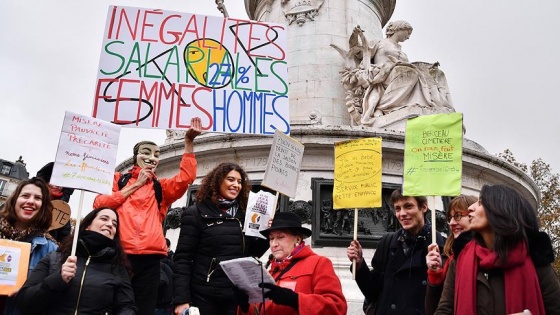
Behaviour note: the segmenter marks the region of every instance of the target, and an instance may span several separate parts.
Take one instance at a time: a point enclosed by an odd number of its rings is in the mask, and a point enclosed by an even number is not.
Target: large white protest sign
[[[267,22],[208,16],[186,13],[129,7],[111,6],[108,12],[101,53],[94,99],[93,117],[130,127],[169,129],[189,129],[191,118],[201,117],[203,130],[226,133],[273,134],[276,129],[289,134],[289,118],[286,26]]]
[[[268,161],[263,180],[261,184],[290,197],[294,198],[296,193],[298,177],[303,156],[304,145],[288,136],[276,130],[274,137],[272,146],[269,154]]]
[[[114,173],[119,136],[121,127],[109,122],[73,113],[66,111],[50,184],[79,189],[105,194],[111,193]]]
[[[244,229],[245,235],[259,237],[265,239],[265,237],[259,233],[266,228],[269,220],[275,211],[274,207],[276,203],[276,196],[268,192],[260,191],[256,193],[250,192],[245,216]]]

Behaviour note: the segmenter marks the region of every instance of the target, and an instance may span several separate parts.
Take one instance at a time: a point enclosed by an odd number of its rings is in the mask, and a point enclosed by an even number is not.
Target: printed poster
[[[382,169],[382,142],[381,138],[364,138],[362,139],[346,141],[335,143],[335,154],[333,198],[333,209],[364,208],[381,207]]]
[[[19,290],[23,285],[27,278],[29,263],[31,244],[26,242],[21,242],[4,239],[0,239],[0,295],[8,295],[15,291]]]
[[[289,135],[290,127],[289,122],[287,46],[287,25],[264,22],[169,11],[119,6],[111,6],[108,11],[99,64],[93,104],[93,117],[130,127],[169,129],[188,129],[192,117],[201,117],[203,130],[224,133],[271,135],[277,130]]]
[[[404,174],[403,195],[410,196],[455,196],[461,194],[462,162],[462,146],[463,134],[462,113],[452,113],[421,116],[407,120],[405,139]]]
[[[245,235],[258,237],[263,239],[267,239],[259,232],[267,228],[268,222],[275,210],[276,200],[276,196],[268,192],[260,191],[256,193],[250,192],[245,216],[244,229]]]

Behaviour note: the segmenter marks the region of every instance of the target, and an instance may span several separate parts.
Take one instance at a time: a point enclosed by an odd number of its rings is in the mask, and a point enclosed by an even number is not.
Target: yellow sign
[[[364,138],[362,139],[340,142],[335,144],[334,182],[333,195],[333,209],[362,208],[381,207],[382,169],[382,153],[381,138]]]

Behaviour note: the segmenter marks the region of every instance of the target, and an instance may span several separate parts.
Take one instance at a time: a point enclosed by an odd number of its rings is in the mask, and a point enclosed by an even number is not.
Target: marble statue
[[[411,106],[418,106],[422,108],[437,108],[437,112],[444,113],[454,111],[446,79],[444,73],[438,69],[439,63],[409,62],[407,55],[402,51],[400,43],[408,39],[412,32],[412,27],[407,21],[395,21],[389,23],[386,29],[386,38],[368,42],[360,26],[355,27],[349,41],[350,50],[346,51],[335,45],[331,45],[345,58],[346,63],[344,68],[341,72],[343,85],[346,90],[346,105],[352,118],[358,125],[372,126],[376,118],[397,110]]]

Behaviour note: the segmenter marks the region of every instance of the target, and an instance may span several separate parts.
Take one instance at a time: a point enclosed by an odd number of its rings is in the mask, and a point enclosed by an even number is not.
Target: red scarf
[[[488,249],[471,240],[465,247],[457,260],[455,288],[455,314],[462,315],[468,315],[477,314],[477,275],[479,267],[488,270],[494,268],[501,269],[504,275],[505,303],[506,314],[521,312],[526,309],[530,310],[533,315],[545,315],[545,310],[538,278],[533,262],[528,254],[525,242],[521,242],[510,251],[505,265],[501,265],[497,252]]]

